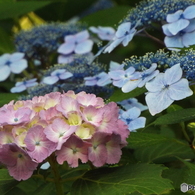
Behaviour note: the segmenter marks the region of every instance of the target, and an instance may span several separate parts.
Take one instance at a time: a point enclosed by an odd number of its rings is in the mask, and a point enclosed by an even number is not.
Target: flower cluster
[[[24,59],[24,53],[16,52],[17,53],[9,54],[4,54],[1,56],[0,57],[0,81],[3,81],[7,79],[11,73],[19,74],[20,73],[27,68],[28,64],[26,59]]]
[[[25,53],[28,59],[37,60],[42,64],[49,63],[48,55],[51,55],[52,52],[56,53],[56,52],[58,48],[63,42],[64,37],[70,35],[72,35],[86,29],[86,26],[82,24],[78,23],[74,24],[64,23],[59,23],[55,22],[57,23],[44,24],[35,27],[27,31],[22,31],[15,35],[15,41],[14,39],[16,50],[16,51]]]
[[[189,6],[183,11],[184,10],[179,10],[174,13],[170,14],[168,14],[166,18],[167,22],[167,24],[165,24],[162,26],[164,34],[166,35],[166,36],[164,41],[167,48],[174,50],[178,50],[178,48],[188,47],[191,45],[195,44],[194,38],[195,36],[195,5],[191,5],[193,6]]]
[[[121,155],[121,148],[127,144],[126,139],[129,135],[129,131],[123,121],[119,119],[118,108],[116,103],[112,102],[108,104],[104,104],[103,99],[95,96],[94,94],[89,94],[82,92],[75,94],[72,90],[65,93],[54,92],[43,96],[35,97],[31,100],[14,102],[14,100],[0,108],[0,162],[6,166],[11,176],[18,180],[25,180],[29,178],[40,163],[46,162],[51,154],[55,154],[57,163],[62,164],[66,161],[70,167],[78,167],[80,158],[82,163],[91,162],[94,166],[99,167],[107,163],[110,164],[118,163]]]
[[[91,59],[90,55],[86,54],[84,56],[84,54],[81,56],[76,56],[74,60],[72,62],[64,64],[57,64],[53,66],[52,66],[43,72],[43,76],[42,83],[39,84],[33,87],[27,89],[29,95],[25,96],[22,96],[21,99],[32,99],[34,96],[39,95],[44,95],[51,92],[58,91],[62,92],[63,91],[73,90],[76,93],[83,91],[87,92],[88,93],[93,93],[99,96],[101,95],[106,98],[108,98],[112,92],[114,87],[110,86],[96,85],[85,86],[85,78],[91,76],[101,73],[106,71],[106,66],[103,64],[94,62],[90,64],[90,59]]]
[[[176,0],[172,1],[168,0],[143,0],[145,1],[141,1],[136,7],[129,10],[129,12],[123,22],[131,22],[133,26],[139,21],[138,27],[144,27],[148,26],[153,22],[161,21],[165,21],[168,14],[171,14],[179,10],[181,10],[185,9],[189,6],[194,5],[194,1],[192,0],[185,0],[187,1],[180,0]]]

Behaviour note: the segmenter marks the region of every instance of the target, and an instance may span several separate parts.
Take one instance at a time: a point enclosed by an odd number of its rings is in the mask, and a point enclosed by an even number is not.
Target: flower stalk
[[[52,173],[54,177],[54,181],[56,189],[56,195],[64,195],[64,190],[62,185],[61,178],[58,167],[58,163],[57,165],[54,154],[53,154],[49,157],[48,158],[51,168]]]

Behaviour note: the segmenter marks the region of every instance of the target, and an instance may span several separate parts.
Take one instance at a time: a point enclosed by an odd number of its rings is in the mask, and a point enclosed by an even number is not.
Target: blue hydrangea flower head
[[[112,86],[98,86],[99,85],[91,86],[87,86],[86,87],[84,78],[89,77],[93,75],[97,75],[101,73],[106,71],[106,66],[103,64],[95,62],[91,63],[89,62],[90,60],[87,56],[83,55],[78,55],[71,63],[61,64],[57,64],[49,68],[43,72],[43,78],[50,78],[46,80],[53,84],[49,84],[41,83],[27,90],[29,95],[25,97],[22,97],[22,99],[29,99],[33,97],[33,96],[42,95],[55,91],[57,91],[61,92],[71,90],[75,91],[75,93],[77,93],[81,91],[85,91],[88,93],[93,93],[101,96],[107,98],[112,94],[113,88]],[[103,85],[104,80],[102,80],[102,85]],[[65,79],[60,79],[62,78],[67,78]],[[66,70],[65,72],[63,71]]]
[[[140,73],[135,71],[135,68],[134,67],[130,67],[125,70],[119,69],[120,70],[115,70],[108,72],[108,74],[113,81],[113,85],[118,87],[120,88],[124,86],[127,82],[131,80],[135,80],[141,77]]]
[[[4,54],[0,56],[0,81],[3,81],[7,79],[11,73],[11,72],[17,74],[21,73],[21,72],[27,68],[28,64],[26,59],[24,59],[24,55],[26,54],[20,52],[16,52],[12,54]]]
[[[124,108],[125,110],[129,110],[131,108],[136,107],[140,109],[142,111],[147,110],[148,108],[148,107],[144,105],[139,102],[138,101],[136,98],[128,98],[130,99],[126,99],[122,101],[116,103],[118,104]]]
[[[131,132],[137,130],[137,129],[145,127],[146,119],[145,117],[139,117],[141,113],[140,109],[136,107],[132,107],[134,108],[131,108],[126,111],[121,111],[119,117],[121,120],[125,122],[128,126],[128,128]]]
[[[32,29],[25,31],[21,31],[17,34],[15,35],[14,40],[15,46],[17,51],[25,53],[26,57],[29,59],[38,60],[43,63],[48,62],[48,58],[49,54],[53,53],[57,53],[56,52],[58,48],[63,42],[64,37],[68,35],[72,35],[84,30],[86,30],[86,25],[84,25],[80,23],[61,23],[55,22],[57,23],[53,23],[43,24],[39,26],[33,27]]]
[[[140,87],[140,88],[144,86],[147,82],[151,80],[159,74],[159,70],[156,70],[157,66],[157,64],[155,63],[153,63],[150,68],[145,70],[141,72],[139,72],[140,74],[139,78],[132,80],[130,80],[123,85],[122,90],[125,93],[129,92],[136,88],[136,87]]]
[[[102,72],[96,75],[91,77],[90,75],[90,77],[86,77],[84,78],[85,82],[85,85],[88,86],[93,86],[95,85],[100,86],[104,86],[109,84],[113,82],[111,80],[110,78],[106,72]]]
[[[51,74],[51,76],[44,77],[42,82],[46,84],[52,85],[53,84],[60,80],[64,80],[69,78],[73,76],[73,74],[69,72],[64,69],[56,69],[58,70],[54,70]]]
[[[72,53],[81,54],[89,53],[92,49],[93,43],[93,41],[89,39],[89,32],[86,30],[79,32],[76,34],[72,35],[68,35],[64,37],[65,43],[64,43],[58,48],[58,52],[62,54],[67,55]]]
[[[132,24],[130,22],[127,22],[123,23],[119,25],[117,30],[113,39],[113,41],[111,41],[109,45],[104,49],[104,53],[108,52],[109,53],[120,44],[121,44],[122,42],[123,46],[127,46],[128,44],[132,39],[136,32],[136,31],[135,27],[137,26],[132,27]]]
[[[35,77],[34,79],[26,80],[19,82],[18,82],[14,85],[16,86],[10,89],[11,93],[18,93],[26,90],[27,88],[32,87],[38,85],[38,82],[35,81],[37,80]]]
[[[124,64],[120,64],[116,62],[112,61],[111,61],[109,65],[109,71],[112,72],[110,71],[120,70],[124,70]]]
[[[113,39],[115,34],[115,29],[111,27],[106,27],[100,26],[96,27],[92,26],[88,29],[90,29],[90,31],[98,35],[98,36],[101,40],[105,40],[109,41]]]
[[[157,69],[162,72],[163,72],[168,68],[173,66],[176,64],[180,63],[180,65],[183,71],[183,77],[187,78],[190,82],[194,82],[195,80],[195,53],[194,49],[183,50],[183,52],[173,51],[167,52],[161,49],[154,52],[149,52],[142,56],[132,56],[128,59],[127,59],[122,63],[124,64],[126,68],[133,67],[138,71],[142,71],[146,69],[149,69],[152,63],[156,63],[157,65]]]
[[[151,114],[154,115],[161,112],[162,111],[172,104],[175,100],[180,100],[192,95],[193,93],[191,89],[189,87],[189,83],[187,79],[183,78],[182,77],[182,70],[179,63],[170,68],[165,71],[165,73],[160,73],[151,81],[147,83],[146,84],[146,88],[148,92],[145,97],[147,105]]]
[[[161,21],[166,21],[166,19],[168,14],[172,14],[179,10],[184,10],[188,7],[194,5],[194,1],[192,0],[184,0],[186,1],[180,0],[145,0],[145,1],[138,2],[140,3],[134,8],[130,9],[126,17],[123,21],[124,22],[131,22],[133,26],[134,25],[139,21],[138,28],[140,28],[150,26],[151,23]],[[187,15],[184,17],[188,17]]]

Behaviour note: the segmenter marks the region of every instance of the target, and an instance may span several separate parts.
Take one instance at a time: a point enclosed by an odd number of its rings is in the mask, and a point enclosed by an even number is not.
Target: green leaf
[[[21,95],[9,93],[0,93],[0,106],[4,106],[3,105],[8,103],[13,100],[17,100],[17,98]]]
[[[125,6],[119,6],[112,8],[104,10],[103,10],[96,12],[95,13],[85,17],[80,21],[85,22],[90,26],[113,26],[119,23],[120,20],[126,15],[130,8],[131,7]]]
[[[169,179],[173,182],[174,189],[180,191],[180,186],[183,182],[184,183],[195,185],[194,180],[195,182],[195,164],[188,162],[180,158],[177,159],[181,160],[176,164],[177,168],[170,168],[166,170],[164,170],[162,176]],[[170,193],[171,195],[174,194],[174,191],[171,193]],[[192,191],[189,191],[189,195],[191,193]],[[194,194],[193,192],[192,194]],[[176,195],[176,192],[175,194]]]
[[[195,186],[195,164],[193,163],[191,163],[181,159],[182,158],[179,158],[180,160],[181,161],[185,164],[187,168],[187,172],[185,176],[185,183],[192,184],[194,184]]]
[[[10,192],[19,182],[13,179],[14,178],[10,176],[7,169],[0,169],[0,194],[3,195],[4,195]]]
[[[6,53],[10,53],[14,50],[14,46],[12,42],[10,37],[8,35],[4,30],[3,28],[0,28],[0,44],[1,42],[0,47],[0,54]]]
[[[38,9],[50,4],[53,1],[10,1],[4,2],[6,1],[1,1],[0,4],[0,20],[9,18],[13,18],[27,13]]]
[[[132,132],[128,139],[128,146],[131,148],[135,149],[135,155],[136,159],[141,161],[144,162],[149,162],[162,163],[171,161],[176,159],[176,157],[185,158],[190,159],[195,157],[193,151],[190,147],[188,143],[186,142],[171,138],[165,137],[161,135],[156,134],[138,133],[139,132],[134,133]]]
[[[173,124],[182,122],[190,120],[195,119],[195,108],[190,108],[186,109],[182,109],[178,110],[172,112],[159,117],[151,124],[157,125],[160,125]]]
[[[108,101],[110,102],[112,101],[116,102],[131,98],[136,97],[146,92],[146,89],[144,88],[137,88],[132,91],[128,93],[122,93],[121,89],[119,89],[115,90],[113,94],[109,99]]]
[[[71,191],[71,195],[113,195],[126,194],[130,194],[134,192],[138,192],[145,195],[154,194],[160,194],[169,190],[173,188],[171,184],[170,185],[170,180],[162,178],[161,175],[162,172],[165,168],[159,165],[149,164],[132,164],[127,166],[110,168],[101,168],[89,171],[81,178],[74,182]]]
[[[183,167],[179,168],[171,168],[164,170],[162,176],[165,178],[167,178],[171,180],[173,185],[175,189],[180,189],[180,186],[181,184],[186,182],[185,179],[186,171],[186,167]],[[177,164],[178,165],[179,165],[178,161]]]
[[[56,194],[55,191],[55,186],[53,182],[45,182],[44,180],[36,179],[38,178],[33,178],[31,177],[30,179],[20,182],[18,186],[17,187],[24,192],[25,192],[26,195],[30,195],[34,194],[39,195],[52,195]]]
[[[163,142],[167,140],[167,138],[158,134],[146,133],[135,132],[131,132],[129,138],[127,139],[128,143],[128,145],[129,147],[134,149],[137,148],[141,147],[145,147],[149,145],[155,145],[161,142]]]

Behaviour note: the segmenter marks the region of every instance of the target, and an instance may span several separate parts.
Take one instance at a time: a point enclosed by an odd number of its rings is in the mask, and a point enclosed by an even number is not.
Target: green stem
[[[59,175],[58,165],[55,159],[55,155],[53,153],[48,159],[51,167],[51,171],[52,171],[54,177],[54,181],[56,188],[57,194],[55,195],[64,195],[64,191],[61,181],[62,181],[61,178],[60,173]]]
[[[191,144],[191,141],[185,129],[185,125],[182,121],[180,124],[180,125],[182,129],[182,131],[184,135],[184,136],[189,143]]]

